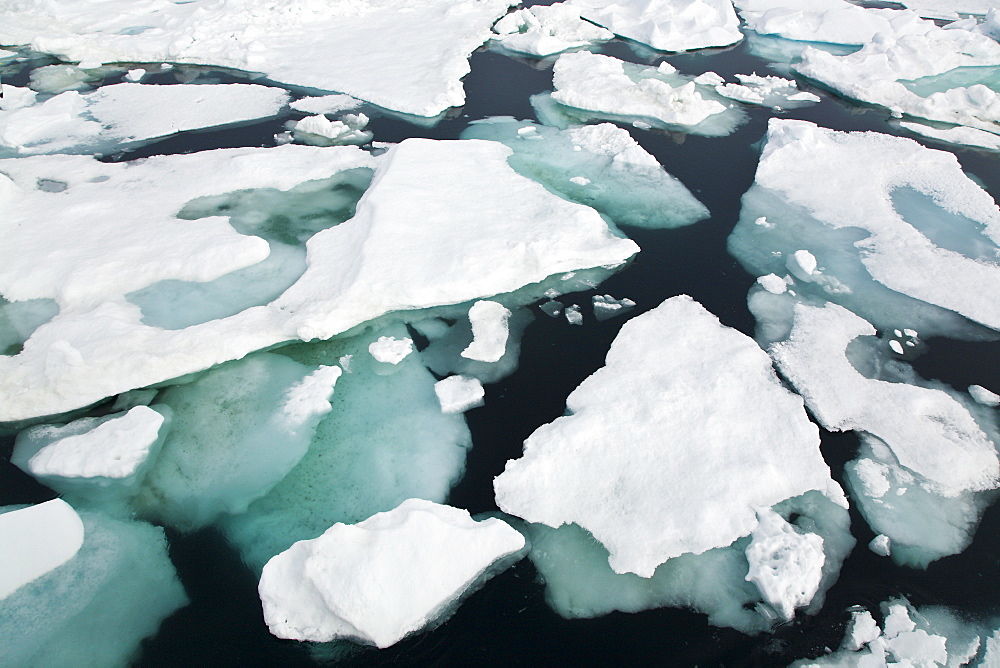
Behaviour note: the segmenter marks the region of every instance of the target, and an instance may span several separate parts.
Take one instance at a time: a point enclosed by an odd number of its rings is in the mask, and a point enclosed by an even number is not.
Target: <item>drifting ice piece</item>
[[[533,56],[543,57],[573,48],[583,47],[587,45],[612,39],[615,35],[610,31],[581,19],[579,8],[566,3],[557,3],[550,6],[534,6],[512,12],[496,23],[493,29],[499,35],[494,37],[505,49]]]
[[[307,97],[291,102],[289,106],[294,110],[310,114],[334,114],[345,111],[349,111],[361,106],[363,102],[348,95],[337,94],[323,96]]]
[[[392,511],[380,513],[356,525],[336,524],[315,540],[301,541],[269,561],[262,571],[259,588],[265,619],[271,632],[278,637],[324,642],[339,638],[354,639],[384,648],[439,621],[453,610],[460,596],[521,558],[525,542],[522,535],[498,518],[475,523],[466,511],[418,499],[408,499]]]
[[[569,0],[568,4],[577,7],[583,17],[610,30],[619,36],[644,44],[661,51],[685,51],[718,46],[726,46],[740,41],[744,37],[739,29],[739,22],[730,0]]]
[[[364,129],[370,119],[364,114],[348,114],[339,120],[331,121],[321,114],[302,119],[294,123],[292,130],[295,139],[304,143],[319,146],[327,146],[357,144],[365,144],[373,139],[373,133]]]
[[[508,0],[462,0],[442,4],[433,0],[363,0],[342,4],[299,2],[275,4],[247,1],[235,7],[204,0],[179,3],[168,0],[137,4],[128,0],[108,0],[97,13],[89,3],[72,0],[31,0],[0,9],[0,44],[29,44],[37,51],[54,54],[67,61],[196,63],[264,73],[271,80],[311,89],[343,92],[392,110],[429,117],[465,102],[461,79],[469,71],[468,56],[491,36],[490,25],[507,12]],[[405,45],[406,58],[399,58],[399,45]]]
[[[181,85],[146,85],[135,83],[123,83],[103,87],[84,95],[76,91],[66,91],[41,103],[7,112],[0,112],[0,153],[23,155],[108,152],[185,131],[241,123],[276,116],[288,101],[288,93],[281,89],[249,84]]]
[[[921,20],[916,12],[865,8],[843,0],[798,0],[794,2],[787,0],[736,0],[737,9],[749,28],[762,35],[776,35],[788,40],[795,40],[860,46],[870,42],[879,34],[897,36],[910,33],[921,33],[935,26],[930,22]]]
[[[648,578],[668,558],[725,546],[752,532],[758,523],[755,511],[814,489],[847,504],[819,453],[817,428],[808,421],[800,398],[783,389],[766,355],[751,339],[723,325],[689,297],[681,295],[624,324],[608,354],[606,366],[584,381],[567,399],[567,415],[535,431],[525,443],[524,457],[510,461],[494,483],[498,505],[503,511],[554,527],[573,521],[592,533],[610,552],[609,563],[617,573],[633,572]],[[653,354],[660,362],[654,366],[644,362]]]
[[[413,351],[413,340],[407,337],[399,338],[383,336],[369,345],[369,352],[376,361],[396,365]]]
[[[466,358],[486,362],[495,362],[501,359],[505,353],[508,335],[508,322],[511,312],[500,303],[489,301],[477,301],[470,309],[469,314],[474,340],[460,355]]]
[[[603,321],[618,315],[624,314],[636,306],[635,302],[628,298],[616,299],[609,295],[594,295],[592,298],[592,304],[595,317],[598,321]]]
[[[453,375],[435,383],[434,388],[441,405],[442,413],[448,414],[464,412],[469,409],[483,405],[484,389],[480,381],[475,378],[458,375]]]
[[[44,503],[0,514],[0,535],[4,548],[0,553],[0,602],[22,587],[60,566],[74,557],[84,542],[84,526],[79,516],[68,504],[58,498]],[[12,642],[13,638],[8,635],[6,643]]]
[[[963,173],[954,154],[928,149],[911,140],[874,133],[844,133],[820,128],[808,122],[772,119],[753,185],[744,196],[740,220],[728,241],[729,251],[753,274],[785,273],[785,257],[806,248],[825,267],[821,275],[801,276],[795,290],[842,304],[882,329],[893,329],[900,322],[911,323],[926,336],[936,333],[982,336],[981,330],[941,309],[947,309],[992,328],[1000,330],[1000,303],[989,296],[1000,292],[1000,210],[990,196]],[[765,215],[768,225],[754,224]],[[851,198],[839,197],[841,192],[851,192]]]
[[[771,107],[776,110],[796,108],[821,101],[818,95],[799,90],[795,81],[775,76],[766,76],[735,74],[740,84],[719,84],[715,86],[716,92],[725,97],[749,104]]]
[[[532,101],[542,120],[548,124],[564,127],[570,122],[585,122],[594,118],[643,123],[647,127],[714,136],[728,135],[742,120],[742,116],[727,99],[717,95],[712,85],[701,85],[682,75],[665,63],[658,67],[643,67],[609,56],[581,51],[560,55],[553,68],[554,92],[549,96],[536,96]],[[552,102],[558,103],[551,110]]]

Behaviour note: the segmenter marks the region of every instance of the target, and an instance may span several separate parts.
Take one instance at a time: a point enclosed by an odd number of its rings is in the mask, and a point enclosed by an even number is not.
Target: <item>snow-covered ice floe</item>
[[[505,355],[509,330],[508,321],[511,315],[511,311],[498,302],[486,300],[481,300],[474,303],[469,311],[469,319],[474,340],[461,352],[461,356],[470,359],[490,363],[499,361]]]
[[[971,620],[943,606],[924,606],[917,609],[905,598],[885,600],[879,607],[880,624],[868,609],[858,606],[850,608],[851,616],[842,643],[836,651],[814,659],[803,659],[791,664],[795,668],[838,666],[878,667],[903,665],[924,666],[994,666],[998,658],[996,642],[997,632],[994,626],[984,621]]]
[[[735,44],[743,38],[732,2],[728,0],[569,0],[568,4],[578,8],[584,18],[608,29],[620,36],[662,51],[684,51]]]
[[[894,9],[883,9],[863,7],[844,0],[800,0],[793,2],[786,0],[737,0],[735,4],[747,27],[761,35],[776,35],[788,40],[861,46],[871,42],[878,34],[899,36],[913,32],[921,33],[935,26],[930,22],[921,20],[917,12]]]
[[[265,620],[274,636],[324,642],[340,638],[353,639],[383,648],[394,644],[406,636],[443,621],[464,594],[524,556],[525,537],[500,519],[472,520],[467,511],[418,499],[408,499],[391,511],[380,513],[355,525],[336,524],[315,540],[301,541],[269,561],[262,571],[259,588]]]
[[[506,117],[493,117],[472,123],[463,133],[462,137],[501,141],[515,152],[508,160],[515,170],[574,201],[591,206],[612,219],[617,225],[653,228],[670,228],[692,224],[709,216],[708,209],[696,199],[682,183],[672,176],[622,128],[609,123],[584,126],[572,126],[562,130]]]
[[[286,340],[328,338],[385,314],[457,303],[513,291],[555,275],[586,268],[622,266],[639,249],[633,241],[617,236],[594,209],[560,199],[507,165],[511,150],[496,142],[410,139],[377,158],[352,147],[317,148],[288,145],[270,149],[235,149],[150,158],[137,164],[110,164],[79,156],[43,156],[0,161],[0,206],[16,215],[4,217],[0,293],[8,300],[55,299],[63,309],[33,332],[18,355],[0,357],[0,421],[12,421],[64,412],[121,392],[175,378]],[[305,182],[374,168],[374,178],[349,221],[306,235],[305,266],[274,292],[274,277],[262,279],[261,300],[227,316],[168,330],[143,322],[143,311],[124,296],[166,280],[206,282],[258,263],[286,245],[239,233],[219,215],[190,221],[176,216],[191,200],[254,188],[288,190]],[[220,295],[224,302],[241,299],[242,286],[236,284]],[[54,247],[62,261],[50,262]],[[247,232],[266,235],[247,223]],[[172,188],[159,187],[169,177]]]
[[[744,116],[728,99],[717,94],[713,85],[699,85],[689,77],[680,74],[665,60],[656,67],[642,66],[605,55],[581,51],[560,55],[553,68],[553,92],[532,97],[532,103],[540,119],[546,124],[564,128],[573,123],[583,123],[596,119],[630,122],[639,127],[662,129],[711,136],[723,136],[729,134],[744,120]]]
[[[3,540],[4,549],[0,557],[0,600],[5,599],[22,587],[60,566],[74,557],[84,542],[84,526],[76,512],[63,500],[54,500],[17,510],[9,510],[0,515],[0,536]]]
[[[442,412],[446,414],[459,413],[483,405],[485,392],[481,383],[477,378],[459,375],[454,375],[445,378],[435,383],[434,388],[440,402]]]
[[[997,90],[996,79],[1000,61],[1000,44],[984,34],[963,29],[942,29],[926,21],[926,29],[902,34],[881,33],[857,52],[839,56],[817,49],[807,48],[802,53],[802,60],[794,66],[798,73],[852,99],[886,108],[895,116],[908,116],[972,128],[1000,135],[1000,94]]]
[[[469,72],[468,55],[491,37],[491,24],[506,13],[510,0],[463,0],[443,4],[432,0],[362,0],[340,3],[312,0],[298,0],[276,4],[254,0],[241,0],[235,5],[207,0],[184,2],[160,0],[137,4],[128,0],[107,0],[98,6],[77,0],[29,0],[0,8],[0,45],[30,44],[35,51],[53,54],[66,61],[94,63],[184,63],[219,66],[263,74],[277,82],[318,90],[342,92],[392,110],[430,118],[464,102],[461,78]],[[405,58],[399,55],[401,45],[406,51]]]
[[[303,143],[319,146],[328,146],[358,144],[365,144],[372,140],[374,134],[366,129],[369,119],[365,114],[347,114],[337,120],[332,121],[322,114],[311,116],[291,123],[291,129],[294,139]]]
[[[682,555],[699,555],[716,548],[727,548],[742,537],[766,530],[758,518],[778,503],[816,491],[824,495],[819,503],[837,507],[846,521],[846,500],[819,453],[819,433],[806,417],[801,399],[782,387],[766,355],[750,338],[724,326],[690,297],[671,298],[655,309],[625,323],[609,351],[606,365],[586,380],[567,398],[567,415],[535,431],[525,443],[523,458],[511,461],[494,483],[498,507],[516,516],[553,527],[574,523],[590,532],[608,551],[607,561],[616,573],[634,573],[644,578],[652,577],[660,565]],[[840,560],[832,559],[835,573]]]
[[[282,89],[251,84],[153,85],[122,83],[103,87],[88,93],[66,91],[44,101],[7,110],[0,106],[0,155],[23,155],[110,152],[185,131],[243,123],[275,116],[284,108],[290,96]],[[4,86],[4,98],[12,91],[10,86]]]
[[[872,132],[846,133],[820,128],[808,122],[772,119],[753,185],[744,196],[740,219],[728,241],[729,250],[754,276],[794,274],[796,292],[839,303],[883,330],[907,327],[929,336],[942,334],[967,338],[995,338],[995,334],[969,321],[1000,330],[1000,306],[992,297],[1000,288],[1000,209],[987,193],[963,173],[955,155],[926,148],[912,140]],[[798,260],[808,255],[817,265],[808,268]]]
[[[568,50],[610,40],[614,37],[614,33],[581,18],[580,8],[563,1],[550,6],[540,5],[517,10],[500,19],[494,26],[495,38],[506,50],[538,57],[544,57]]]
[[[956,144],[996,151],[1000,151],[1000,135],[970,127],[962,126],[943,126],[911,121],[897,121],[898,126],[912,133],[948,144]]]
[[[0,537],[5,557],[12,555],[20,562],[46,570],[2,599],[0,664],[14,666],[128,666],[136,657],[142,640],[156,632],[162,620],[187,603],[185,592],[169,559],[163,529],[142,522],[112,519],[86,511],[76,512],[62,501],[56,500],[28,508],[0,507]],[[22,531],[8,532],[19,516],[27,520],[29,533],[43,540],[30,540]],[[12,574],[8,563],[4,562],[4,578]]]

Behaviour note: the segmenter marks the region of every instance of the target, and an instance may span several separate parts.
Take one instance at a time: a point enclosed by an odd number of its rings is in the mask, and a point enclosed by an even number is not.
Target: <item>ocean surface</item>
[[[528,559],[484,584],[440,627],[381,651],[361,647],[341,661],[349,665],[550,665],[779,666],[799,658],[818,656],[839,645],[852,604],[873,608],[892,596],[905,596],[915,605],[946,605],[974,617],[1000,615],[1000,508],[987,511],[972,545],[961,554],[936,561],[925,571],[899,567],[865,548],[874,535],[852,508],[852,531],[858,543],[817,616],[800,616],[770,634],[752,636],[707,625],[706,616],[673,608],[587,620],[564,620],[545,605],[544,588]],[[465,414],[474,440],[463,478],[452,491],[447,503],[478,513],[496,511],[491,482],[509,459],[519,457],[523,440],[534,430],[564,413],[566,396],[585,378],[603,365],[604,356],[623,322],[675,295],[689,294],[728,325],[752,336],[755,322],[745,303],[753,280],[726,251],[725,242],[739,216],[741,196],[751,184],[769,117],[805,119],[836,130],[869,130],[897,134],[886,112],[859,106],[822,91],[820,104],[785,112],[746,106],[747,121],[728,137],[710,138],[628,128],[633,137],[710,209],[710,219],[674,230],[625,230],[643,249],[635,261],[591,292],[565,296],[562,301],[587,306],[593,293],[632,298],[638,307],[626,316],[598,322],[589,316],[581,328],[536,312],[524,334],[518,371],[486,388],[486,405]],[[262,620],[255,576],[213,528],[185,535],[169,529],[170,555],[192,602],[165,621],[156,636],[144,642],[138,666],[292,666],[316,664],[318,655],[303,644],[272,638]],[[483,48],[471,57],[472,72],[464,79],[468,102],[450,117],[430,127],[390,114],[371,112],[375,141],[397,142],[408,137],[457,138],[471,121],[497,115],[534,119],[529,96],[551,90],[551,61],[531,61]],[[918,372],[964,390],[971,382],[1000,388],[1000,344],[930,339],[926,354],[914,363]],[[713,70],[729,78],[735,73],[777,74],[743,42],[731,48],[678,55],[641,56],[622,41],[600,47],[601,52],[648,65],[665,59],[687,75]],[[130,152],[105,157],[114,161],[235,146],[272,146],[287,117],[237,128],[183,134]],[[7,462],[14,437],[7,434],[0,443],[0,505],[38,502],[55,496]],[[967,172],[975,176],[996,200],[1000,200],[1000,155],[934,144],[930,146],[954,152]],[[822,433],[822,450],[837,480],[858,446],[855,435]],[[205,70],[220,82],[244,80],[238,74]],[[17,85],[26,72],[5,74],[3,81]]]

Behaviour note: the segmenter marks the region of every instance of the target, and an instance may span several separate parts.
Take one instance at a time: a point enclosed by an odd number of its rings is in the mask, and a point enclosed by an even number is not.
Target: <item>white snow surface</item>
[[[362,101],[347,95],[337,94],[305,97],[291,102],[289,106],[294,110],[310,114],[333,114],[358,108],[362,105]]]
[[[876,35],[900,35],[915,32],[922,32],[934,27],[932,23],[921,20],[917,12],[892,9],[879,9],[865,8],[843,0],[747,0],[736,0],[737,10],[749,28],[762,35],[776,35],[785,39],[810,42],[822,42],[849,45],[863,45],[873,40]]]
[[[496,23],[493,29],[497,34],[494,38],[505,48],[512,51],[539,57],[551,55],[562,51],[612,39],[615,35],[611,31],[581,19],[579,8],[563,1],[549,6],[539,5],[518,10],[509,14]]]
[[[92,92],[65,91],[40,103],[0,113],[0,150],[17,155],[31,155],[57,153],[89,153],[109,150],[185,131],[246,122],[277,115],[288,102],[288,93],[282,89],[251,84],[153,85],[122,83],[101,87]]]
[[[806,417],[801,399],[782,387],[765,353],[749,338],[723,325],[689,296],[678,296],[625,323],[607,355],[606,365],[583,382],[567,399],[567,415],[539,428],[525,441],[523,458],[509,461],[504,472],[494,480],[497,503],[503,511],[553,528],[572,521],[586,529],[609,550],[609,565],[618,573],[633,572],[649,578],[658,565],[670,558],[724,546],[752,532],[758,524],[756,510],[815,489],[839,503],[847,503],[819,453],[818,429]]]
[[[703,98],[693,80],[675,87],[660,79],[649,77],[636,81],[626,73],[624,61],[610,56],[581,51],[560,55],[554,66],[552,99],[560,104],[593,112],[635,117],[669,126],[694,126],[711,116],[726,111],[726,106],[717,101]],[[657,68],[647,68],[654,75]]]
[[[4,546],[0,553],[0,602],[22,586],[42,576],[73,558],[84,542],[84,527],[82,521],[72,507],[59,498],[47,502],[0,514],[0,543]]]
[[[761,76],[754,74],[735,74],[740,83],[720,83],[715,86],[716,92],[725,97],[749,104],[770,107],[777,110],[797,107],[819,102],[820,98],[815,94],[799,90],[797,84],[792,80],[774,76]]]
[[[401,361],[414,350],[412,338],[398,338],[387,336],[381,336],[374,342],[369,345],[368,349],[373,358],[379,362],[387,363],[395,365]]]
[[[770,508],[758,512],[758,524],[751,533],[751,542],[746,551],[749,568],[746,580],[754,583],[764,598],[784,620],[792,619],[796,608],[805,606],[811,603],[821,584],[825,559],[822,537],[814,533],[801,533]]]
[[[292,339],[328,338],[389,312],[460,303],[515,290],[553,275],[585,268],[619,266],[639,250],[633,241],[615,236],[595,210],[563,200],[509,168],[507,148],[495,142],[410,139],[376,159],[353,147],[318,148],[288,145],[270,149],[234,149],[149,158],[139,163],[109,164],[80,156],[41,156],[0,161],[0,208],[13,213],[0,220],[0,293],[9,300],[51,297],[64,307],[54,319],[35,330],[19,355],[0,357],[0,422],[65,412],[121,392],[174,378]],[[343,170],[377,166],[373,183],[358,203],[355,218],[315,234],[307,243],[307,270],[276,301],[175,331],[142,324],[140,310],[122,295],[167,278],[203,282],[262,260],[269,253],[266,241],[237,234],[222,217],[180,220],[173,215],[193,198],[252,188],[287,188]],[[37,189],[40,178],[67,184],[60,193]],[[61,262],[51,261],[56,248]]]
[[[981,405],[995,407],[1000,406],[1000,395],[985,388],[979,385],[971,385],[968,389],[969,393],[975,401]]]
[[[845,353],[849,343],[858,336],[875,336],[876,330],[866,321],[838,305],[829,303],[821,307],[795,304],[794,323],[789,340],[773,344],[769,350],[781,372],[804,398],[812,413],[823,427],[832,431],[858,430],[875,435],[889,446],[901,465],[923,477],[934,492],[950,498],[963,492],[992,489],[1000,486],[1000,464],[995,447],[965,407],[942,390],[867,378],[854,368]]]
[[[899,0],[899,4],[918,12],[922,16],[934,19],[956,19],[961,14],[986,15],[998,7],[996,0]]]
[[[30,44],[35,51],[53,54],[67,61],[97,63],[183,63],[219,66],[264,74],[274,81],[317,90],[345,93],[395,111],[431,117],[465,101],[460,78],[469,72],[468,56],[491,36],[491,24],[506,13],[509,0],[460,0],[444,3],[433,0],[292,0],[276,3],[260,0],[193,0],[189,2],[110,0],[95,3],[78,0],[21,0],[0,7],[0,44]]]
[[[120,416],[100,423],[93,429],[78,434],[76,429],[70,429],[70,435],[60,437],[65,428],[46,426],[36,427],[23,434],[35,438],[54,439],[31,455],[26,464],[26,471],[36,476],[125,478],[132,475],[147,460],[151,448],[157,440],[164,418],[161,414],[145,406],[136,406]],[[16,447],[14,458],[19,455]]]
[[[1000,329],[1000,303],[989,296],[1000,293],[1000,264],[995,260],[980,260],[937,245],[895,209],[892,195],[898,190],[919,193],[945,212],[969,219],[980,229],[983,239],[1000,259],[1000,209],[987,192],[966,176],[954,154],[926,148],[912,140],[871,132],[846,133],[829,130],[804,121],[771,119],[766,143],[757,169],[754,187],[766,189],[789,206],[806,210],[814,219],[831,228],[860,228],[870,235],[854,244],[860,251],[860,259],[872,278],[890,289],[955,312],[994,329]],[[851,198],[841,197],[842,192],[851,192]]]
[[[953,144],[959,144],[992,150],[1000,151],[1000,135],[978,129],[960,125],[943,128],[933,126],[923,123],[907,121],[899,121],[899,126],[909,131],[926,137]]]
[[[468,312],[474,340],[461,352],[461,356],[469,359],[487,362],[496,362],[505,354],[509,332],[508,321],[512,312],[499,303],[485,300],[475,302]]]
[[[744,37],[739,29],[740,23],[730,0],[569,0],[568,4],[577,7],[583,17],[610,30],[619,36],[644,44],[661,51],[686,51],[710,47],[725,46],[738,42]]]
[[[447,414],[460,413],[475,407],[483,405],[485,392],[481,382],[477,378],[461,375],[451,375],[439,381],[434,384],[434,390],[441,406],[441,412]]]
[[[373,137],[373,133],[364,129],[367,125],[369,120],[365,114],[348,114],[338,120],[330,121],[323,113],[313,116],[309,116],[294,123],[293,131],[295,139],[314,145],[324,146],[358,144],[368,143]]]
[[[282,638],[325,642],[338,638],[350,638],[385,648],[435,622],[464,593],[479,581],[493,564],[524,549],[524,536],[501,520],[494,518],[475,523],[466,511],[414,498],[408,499],[393,510],[377,514],[355,525],[336,524],[316,539],[296,542],[292,547],[271,559],[264,567],[258,587],[265,619],[272,634]]]

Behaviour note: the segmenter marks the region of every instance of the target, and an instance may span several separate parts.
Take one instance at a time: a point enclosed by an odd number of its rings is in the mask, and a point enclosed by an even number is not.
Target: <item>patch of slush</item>
[[[666,130],[709,136],[723,136],[731,133],[744,119],[743,114],[727,99],[717,94],[712,86],[699,85],[664,62],[656,67],[648,67],[626,62],[610,56],[583,51],[560,55],[553,68],[553,93],[532,97],[532,104],[542,123],[563,128],[575,123],[584,123],[594,119],[612,120]]]
[[[709,211],[676,178],[671,175],[623,129],[609,123],[581,127],[573,126],[562,130],[506,117],[495,117],[473,122],[463,133],[463,138],[501,141],[515,152],[508,160],[515,170],[574,201],[591,206],[608,216],[618,225],[653,228],[671,228],[691,224],[708,217]]]
[[[435,383],[434,389],[440,403],[442,413],[447,414],[462,413],[472,408],[483,405],[485,393],[484,389],[480,381],[473,377],[458,375],[454,375],[445,378]]]
[[[842,562],[854,547],[847,510],[818,492],[810,492],[761,511],[775,516],[772,524],[787,540],[750,552],[751,538],[746,536],[725,547],[714,548],[697,555],[688,553],[665,561],[647,579],[632,573],[615,573],[608,564],[608,551],[603,545],[573,523],[555,529],[539,524],[527,524],[525,530],[530,539],[530,558],[544,580],[546,602],[560,615],[569,619],[595,617],[615,611],[634,612],[662,607],[680,607],[706,614],[711,625],[731,627],[749,634],[765,631],[784,620],[774,604],[803,605],[809,615],[821,609],[827,589],[837,580]],[[780,585],[769,598],[749,578],[753,562],[757,575],[766,561],[778,567],[770,573],[771,582]],[[793,565],[821,565],[822,576],[813,598],[782,596],[781,590],[802,592],[815,586],[815,568],[805,568],[805,580]],[[822,544],[822,552],[818,554],[808,547]],[[757,535],[766,533],[761,527]]]
[[[732,45],[742,40],[743,36],[739,28],[740,22],[730,0],[568,0],[567,4],[576,7],[584,18],[596,24],[607,28],[617,35],[649,46],[656,50],[677,52]]]
[[[1000,67],[1000,44],[983,34],[961,29],[940,29],[930,22],[924,32],[899,35],[881,34],[854,53],[840,56],[812,48],[804,49],[801,62],[794,66],[797,72],[849,98],[888,109],[895,117],[904,115],[973,128],[1000,135],[1000,94],[996,77],[996,68]],[[936,77],[936,90],[922,94],[910,84],[926,77]],[[969,82],[969,72],[978,73],[978,79]],[[953,74],[957,78],[953,83],[948,80]]]
[[[564,2],[558,2],[550,6],[538,5],[514,11],[498,21],[493,27],[495,40],[507,50],[536,57],[544,57],[564,51],[610,40],[614,37],[614,33],[581,18],[579,8]]]
[[[383,649],[414,633],[442,622],[464,594],[524,556],[525,537],[498,518],[474,522],[467,511],[412,497],[390,511],[377,514],[355,525],[336,524],[313,540],[301,541],[269,561],[263,568],[259,586],[265,622],[276,637],[325,642],[341,638],[357,640]]]
[[[251,504],[242,514],[223,517],[220,527],[251,567],[258,571],[273,556],[287,549],[296,541],[316,538],[335,523],[355,524],[379,512],[390,510],[412,496],[442,503],[462,472],[471,437],[462,415],[443,415],[434,388],[436,380],[422,365],[417,355],[410,354],[399,363],[391,375],[379,375],[373,367],[375,362],[367,353],[368,345],[380,336],[406,337],[406,327],[397,325],[361,336],[282,347],[279,352],[308,367],[333,364],[346,355],[352,355],[349,370],[338,379],[329,414],[320,422],[302,460],[264,496]]]
[[[72,559],[78,552],[84,541],[84,527],[80,518],[70,505],[58,498],[47,502],[0,514],[0,534],[5,548],[0,554],[0,601],[8,598],[19,589]],[[13,639],[8,636],[6,643]]]
[[[509,149],[495,142],[410,139],[394,147],[377,160],[353,147],[316,148],[288,145],[270,149],[238,149],[151,158],[137,164],[104,164],[81,156],[33,157],[0,162],[0,203],[18,213],[2,221],[10,235],[1,250],[0,293],[13,300],[52,296],[65,307],[53,320],[35,330],[18,355],[0,358],[0,422],[64,412],[115,394],[178,377],[291,339],[329,338],[387,313],[460,303],[517,290],[581,268],[618,268],[639,250],[634,242],[617,236],[594,209],[560,199],[508,167]],[[222,219],[178,220],[177,212],[195,197],[257,187],[282,189],[377,163],[375,176],[351,220],[313,234],[307,244],[307,271],[273,303],[252,306],[231,316],[170,331],[141,323],[141,310],[123,300],[122,294],[167,278],[204,282],[261,260],[269,252],[264,239],[241,236]],[[68,185],[59,193],[37,189],[39,178],[57,179]],[[139,206],[119,193],[137,191],[149,196]],[[165,178],[175,184],[170,190],[158,186]],[[108,198],[121,207],[109,215]]]
[[[181,132],[248,122],[276,116],[287,105],[288,93],[281,89],[250,84],[183,85],[146,85],[135,83],[122,83],[102,87],[90,93],[67,91],[39,103],[9,111],[0,111],[0,152],[17,156],[58,153],[107,153]]]
[[[856,606],[850,609],[851,617],[843,640],[838,650],[815,659],[802,659],[791,664],[796,668],[831,666],[866,666],[871,667],[900,665],[923,666],[992,666],[988,648],[993,629],[986,623],[965,618],[944,606],[925,606],[917,609],[905,598],[885,600],[879,607],[883,623],[879,624],[869,610]]]
[[[320,91],[341,92],[396,111],[430,118],[465,102],[461,78],[469,72],[468,56],[491,36],[490,26],[507,11],[509,0],[461,0],[444,4],[431,0],[359,0],[335,4],[303,0],[275,4],[261,0],[241,0],[235,5],[206,0],[183,2],[160,0],[137,4],[128,0],[109,0],[98,6],[78,0],[28,0],[0,8],[0,44],[30,44],[35,51],[52,54],[66,61],[96,63],[182,63],[218,66],[263,74],[274,81]],[[401,44],[406,50],[406,57],[398,56]]]
[[[761,35],[776,35],[788,40],[862,46],[874,40],[878,34],[897,36],[923,32],[935,26],[932,22],[921,20],[917,12],[894,9],[878,9],[862,7],[843,0],[801,0],[794,2],[787,0],[736,0],[735,4],[747,27]]]
[[[20,588],[3,600],[3,613],[0,617],[0,663],[13,666],[128,666],[136,659],[142,640],[155,634],[162,620],[187,603],[185,592],[169,559],[163,529],[141,522],[111,519],[81,510],[77,522],[82,521],[83,544],[70,560]],[[5,553],[10,548],[5,540]]]
[[[510,461],[494,483],[498,506],[507,513],[554,527],[575,521],[608,547],[610,566],[617,572],[651,576],[659,564],[685,553],[699,554],[750,534],[758,524],[756,510],[815,489],[847,504],[819,454],[817,428],[808,421],[800,399],[782,387],[765,353],[749,338],[725,326],[688,296],[671,298],[655,309],[625,323],[608,353],[606,366],[584,381],[567,399],[567,415],[535,431],[525,443],[523,458]],[[645,363],[653,353],[661,361],[655,366]]]
[[[844,133],[820,128],[808,122],[772,119],[753,185],[743,198],[740,219],[728,241],[729,250],[753,275],[786,274],[789,256],[807,250],[819,263],[813,274],[797,276],[796,291],[843,305],[884,330],[910,326],[926,336],[943,334],[977,339],[992,336],[954,314],[996,329],[1000,328],[1000,305],[988,296],[1000,287],[1000,263],[997,258],[1000,239],[1000,210],[990,196],[963,173],[955,155],[926,148],[911,140],[875,133]],[[852,198],[838,197],[840,192],[852,192]]]
[[[174,417],[171,429],[135,503],[143,514],[185,531],[200,528],[216,521],[221,514],[239,514],[274,486],[303,459],[321,420],[332,410],[329,400],[342,370],[337,366],[307,367],[275,353],[260,353],[214,368],[193,382],[176,385],[162,392],[158,400],[172,409]]]

